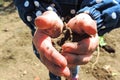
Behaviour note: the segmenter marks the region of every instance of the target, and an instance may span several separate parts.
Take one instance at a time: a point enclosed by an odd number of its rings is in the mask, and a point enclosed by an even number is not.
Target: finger
[[[46,65],[46,66],[50,72],[51,72],[56,75],[61,76],[65,76],[66,77],[70,76],[70,71],[68,67],[67,66],[65,67],[64,68],[57,65],[47,59],[45,58],[47,57],[42,57],[42,62],[43,60],[44,65]]]
[[[43,33],[53,38],[54,38],[58,37],[61,33],[61,29],[60,28],[55,26],[56,27],[52,28],[42,30]]]
[[[50,37],[40,32],[42,31],[38,29],[35,34],[34,37],[33,41],[38,50],[40,54],[44,54],[46,58],[50,61],[56,63],[54,64],[58,65],[62,67],[65,67],[67,64],[67,62],[65,58],[63,57],[65,56],[63,56],[52,46],[51,39]]]
[[[99,39],[98,41],[98,35],[97,34],[94,36],[92,36],[84,39],[78,42],[65,43],[62,47],[62,51],[63,53],[66,52],[78,54],[83,54],[83,55],[87,53],[92,52],[95,50],[99,43],[98,44]]]
[[[55,12],[52,11],[47,11],[43,13],[43,15],[39,16],[35,19],[35,24],[39,29],[46,30],[44,32],[47,33],[47,35],[49,35],[49,36],[55,36],[55,37],[58,37],[61,33],[63,28],[63,23],[62,21]],[[48,34],[47,32],[49,32]],[[46,31],[47,31],[47,32]]]
[[[77,55],[73,53],[69,54],[71,53],[67,53],[63,54],[67,60],[68,61],[68,65],[71,66],[82,65],[87,63],[91,60],[92,56],[91,54],[81,55]]]
[[[42,15],[37,17],[35,20],[35,25],[40,29],[45,29],[52,28],[52,27],[57,25],[58,26],[63,26],[63,24],[61,20],[58,16],[54,11],[45,11]]]
[[[96,22],[87,14],[86,13],[82,13],[77,15],[69,21],[67,25],[74,31],[80,34],[84,32],[88,34],[88,35],[92,35],[96,34],[97,30]]]

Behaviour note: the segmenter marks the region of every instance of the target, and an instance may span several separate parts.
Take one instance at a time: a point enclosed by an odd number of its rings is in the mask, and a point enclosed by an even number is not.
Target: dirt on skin
[[[34,54],[32,47],[32,38],[30,29],[23,23],[19,17],[17,12],[16,11],[11,13],[4,12],[0,13],[0,80],[33,80],[36,78],[40,78],[40,80],[49,80],[48,71],[46,67],[38,60]],[[98,61],[94,66],[94,67],[92,66],[96,60],[96,59],[98,55],[97,49],[93,54],[93,57],[91,61],[87,64],[85,65],[81,65],[80,73],[79,74],[80,80],[119,80],[120,78],[120,28],[112,30],[110,33],[106,33],[104,37],[107,44],[108,45],[115,49],[115,51],[114,53],[110,53],[105,50],[106,49],[100,48],[100,54],[98,60]],[[68,33],[70,33],[69,30]],[[61,79],[64,80],[64,78]],[[70,38],[65,38],[68,39]]]

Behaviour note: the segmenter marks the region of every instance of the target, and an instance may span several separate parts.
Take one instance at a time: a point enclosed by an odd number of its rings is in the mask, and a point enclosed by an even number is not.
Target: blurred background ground
[[[32,37],[30,31],[30,30],[20,19],[16,10],[14,6],[14,4],[12,4],[12,0],[0,0],[0,80],[34,80],[35,77],[39,77],[40,79],[41,80],[49,80],[48,74],[48,70],[46,68],[36,57],[33,52],[32,47]],[[120,78],[120,36],[120,29],[115,29],[109,33],[105,34],[105,40],[108,45],[115,49],[115,53],[110,53],[106,51],[102,48],[100,48],[100,56],[97,63],[92,70],[92,65],[96,60],[97,55],[97,51],[94,52],[94,55],[91,61],[86,65],[82,65],[81,68],[79,76],[80,76],[81,80],[119,80]]]

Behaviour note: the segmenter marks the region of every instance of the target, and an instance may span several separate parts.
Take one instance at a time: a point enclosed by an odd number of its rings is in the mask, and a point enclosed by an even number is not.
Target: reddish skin
[[[55,25],[60,23],[61,25],[61,21],[59,21],[59,19],[55,22],[54,21],[57,19],[53,19],[55,18],[47,16],[50,14],[46,14],[44,15],[49,17],[49,19],[43,18],[42,18],[45,23],[45,24],[51,20],[54,22],[54,24],[53,23],[45,25],[50,27],[47,29],[39,28],[39,25],[36,24],[38,28],[37,29],[35,34],[33,38],[33,42],[34,42],[36,48],[40,54],[41,60],[43,64],[47,67],[49,71],[59,76],[63,76],[68,77],[70,76],[70,72],[69,67],[73,67],[73,66],[85,64],[89,62],[92,56],[93,51],[95,50],[98,45],[98,39],[96,27],[96,23],[92,20],[90,16],[86,14],[82,14],[82,16],[80,15],[72,18],[67,24],[73,31],[75,31],[81,35],[85,33],[86,33],[92,36],[82,40],[83,41],[75,42],[65,43],[62,47],[62,55],[54,48],[51,42],[51,37],[55,37],[54,34],[52,34],[54,30],[52,30],[56,27],[50,25],[53,25]],[[61,27],[56,26],[57,27],[61,30]],[[84,17],[85,19],[82,22],[82,20]],[[48,31],[47,32],[47,33],[44,32]],[[79,18],[81,19],[80,21]],[[83,17],[81,18],[79,17]],[[50,13],[51,15],[51,12]],[[63,29],[63,26],[62,27]]]
[[[95,50],[99,43],[97,32],[96,22],[87,14],[86,13],[82,13],[78,15],[69,20],[68,24],[67,22],[68,28],[69,26],[72,30],[73,31],[74,31],[80,34],[81,35],[85,33],[89,34],[87,35],[91,35],[91,36],[82,40],[78,42],[66,43],[62,46],[62,54],[66,57],[69,67],[79,65],[85,64],[89,62],[91,60],[93,51]]]
[[[70,43],[65,43],[62,47],[62,51],[63,49],[62,53],[65,57],[67,60],[69,68],[70,67],[78,65],[82,65],[87,63],[91,60],[92,56],[92,54],[95,50],[98,45],[98,36],[96,35],[94,36],[92,36],[88,38],[82,40],[82,41]]]
[[[51,11],[47,11],[45,12],[40,16],[38,16],[35,20],[35,25],[40,29],[46,34],[54,38],[54,37],[58,37],[61,33],[63,28],[63,22],[62,21],[55,12]]]
[[[51,11],[47,11],[43,13],[44,14],[40,16],[35,19],[35,24],[37,27],[37,29],[33,39],[34,44],[36,47],[36,48],[40,54],[41,60],[44,65],[49,69],[49,71],[57,75],[62,76],[70,76],[70,72],[68,67],[67,66],[67,61],[64,56],[59,53],[53,46],[51,41],[51,37],[57,37],[61,34],[63,27],[63,23],[60,19],[55,12]]]
[[[34,36],[33,41],[40,54],[41,60],[44,65],[53,73],[60,76],[69,76],[70,74],[69,68],[67,66],[67,61],[64,56],[59,53],[53,46],[51,42],[51,38],[47,35],[43,33],[41,33],[43,32],[39,29],[38,28]]]
[[[75,16],[75,17],[70,20],[67,24],[72,30],[80,34],[82,33],[86,33],[90,35],[93,35],[97,33],[97,30],[96,23],[89,15],[85,13],[82,13]]]
[[[39,80],[41,79],[37,76],[33,79],[35,80]]]

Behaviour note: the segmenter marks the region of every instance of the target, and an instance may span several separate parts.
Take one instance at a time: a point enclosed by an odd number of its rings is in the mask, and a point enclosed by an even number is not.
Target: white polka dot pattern
[[[75,9],[71,9],[70,12],[71,14],[75,14],[76,13]]]
[[[41,6],[40,5],[38,1],[34,1],[34,5],[37,7]]]
[[[13,0],[15,1],[15,5],[18,9],[19,15],[21,19],[25,22],[26,22],[26,24],[30,25],[31,29],[34,29],[31,27],[34,27],[34,19],[38,16],[42,15],[43,12],[49,10],[56,12],[60,18],[62,18],[63,21],[65,21],[78,14],[83,13],[88,13],[91,17],[92,18],[96,21],[97,25],[97,28],[100,32],[102,28],[103,30],[104,28],[104,30],[101,34],[105,34],[104,33],[105,29],[107,31],[111,30],[111,28],[115,28],[116,26],[120,21],[119,22],[120,18],[120,0],[82,0],[80,3],[80,5],[73,2],[72,1],[72,5],[75,5],[73,6],[67,5],[67,2],[69,5],[70,1],[71,0],[67,0],[65,6],[63,3],[64,0],[58,0],[60,1],[54,0],[52,1],[54,2],[47,3],[41,0]],[[76,3],[76,0],[72,0],[75,1]],[[64,8],[65,7],[67,8]]]
[[[96,3],[100,3],[104,0],[96,0]]]
[[[53,9],[50,5],[48,8],[47,6],[47,10],[52,11],[53,11]]]
[[[114,11],[111,15],[112,19],[116,19],[117,17],[117,16],[115,12]]]
[[[42,15],[42,12],[40,10],[36,12],[36,16],[38,16]]]
[[[27,16],[27,21],[30,22],[32,21],[32,17],[31,16]]]
[[[102,26],[101,29],[105,29],[106,27],[107,26]]]
[[[25,1],[24,3],[24,7],[28,7],[30,3],[28,2],[30,1]]]

